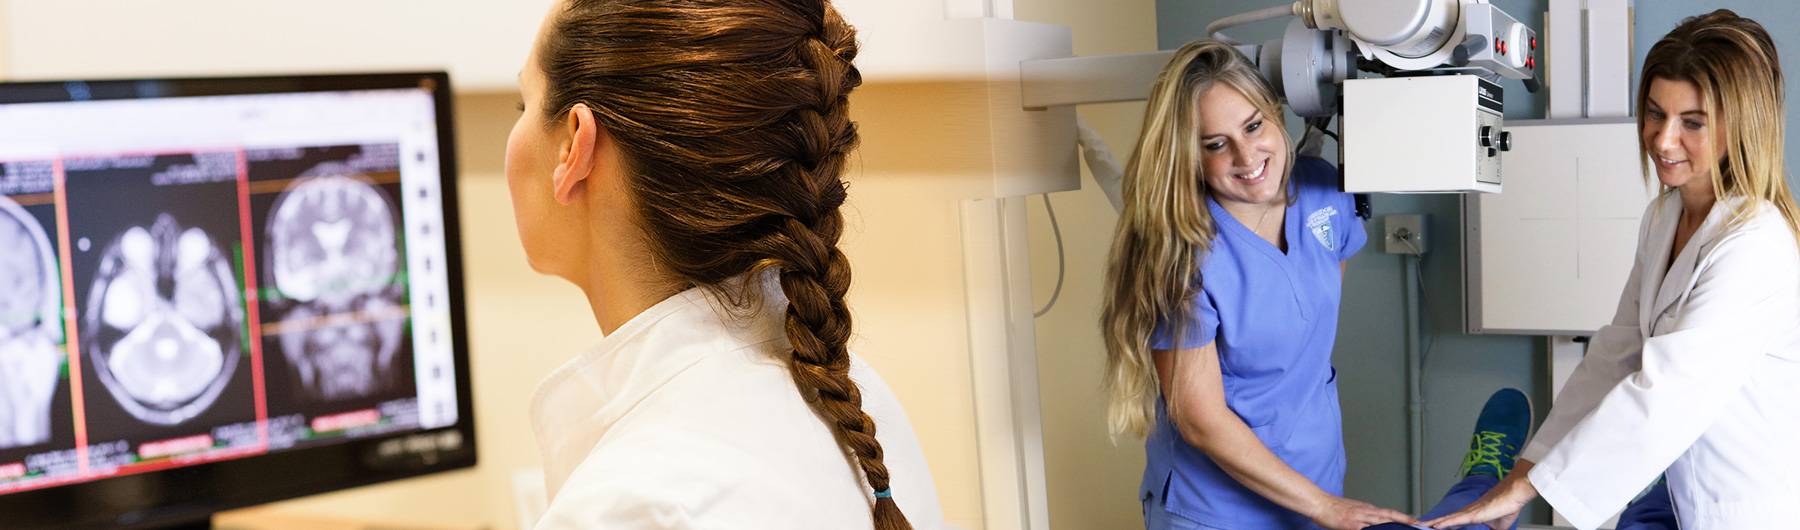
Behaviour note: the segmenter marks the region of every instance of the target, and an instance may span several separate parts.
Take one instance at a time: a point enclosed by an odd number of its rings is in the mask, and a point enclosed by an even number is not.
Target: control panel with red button
[[[1460,51],[1452,57],[1451,66],[1464,67],[1471,66],[1485,68],[1510,78],[1521,79],[1536,79],[1538,43],[1535,31],[1498,9],[1488,4],[1469,4],[1463,6],[1467,11],[1464,18],[1466,24]]]

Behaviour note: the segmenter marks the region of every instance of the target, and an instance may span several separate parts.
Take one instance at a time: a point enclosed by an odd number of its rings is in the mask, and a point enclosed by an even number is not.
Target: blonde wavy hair
[[[1777,50],[1769,34],[1759,23],[1722,8],[1709,14],[1688,18],[1652,46],[1646,58],[1637,97],[1639,128],[1646,127],[1648,94],[1652,82],[1657,79],[1694,83],[1700,93],[1703,109],[1723,135],[1723,145],[1715,145],[1713,135],[1707,135],[1704,144],[1710,155],[1722,154],[1712,176],[1714,197],[1742,196],[1766,200],[1778,207],[1800,245],[1800,210],[1788,188],[1784,160],[1784,82]],[[1755,216],[1758,201],[1742,201],[1734,208],[1731,227],[1738,226]],[[1641,164],[1647,181],[1653,180],[1648,156],[1655,151],[1640,134]]]
[[[1279,99],[1248,58],[1226,43],[1204,40],[1183,45],[1160,73],[1150,95],[1139,140],[1125,168],[1122,184],[1123,207],[1110,252],[1101,324],[1106,350],[1106,364],[1103,388],[1109,399],[1108,422],[1113,435],[1147,436],[1155,420],[1155,403],[1161,391],[1148,340],[1159,319],[1171,326],[1178,343],[1184,331],[1179,326],[1191,316],[1190,302],[1201,289],[1198,267],[1218,232],[1204,199],[1209,191],[1202,174],[1200,97],[1209,89],[1221,85],[1239,91],[1279,131],[1292,160],[1292,143],[1286,131]],[[1293,162],[1282,176],[1281,185],[1287,186]]]

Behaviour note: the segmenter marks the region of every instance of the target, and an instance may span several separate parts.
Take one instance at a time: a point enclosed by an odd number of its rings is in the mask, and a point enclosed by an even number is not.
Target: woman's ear
[[[576,103],[562,120],[567,140],[562,149],[562,156],[553,173],[553,196],[560,204],[569,205],[575,200],[577,190],[583,188],[583,184],[594,169],[597,155],[597,139],[601,132],[597,126],[592,113],[585,104]]]

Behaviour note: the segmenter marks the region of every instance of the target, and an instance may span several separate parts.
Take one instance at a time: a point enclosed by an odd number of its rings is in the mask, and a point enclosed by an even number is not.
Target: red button
[[[1526,62],[1527,68],[1531,69],[1535,69],[1535,58],[1528,58]]]
[[[1503,47],[1503,41],[1499,40],[1495,40],[1495,53],[1502,53]]]
[[[1507,46],[1505,41],[1500,41],[1500,52],[1503,56],[1507,54]]]
[[[1529,42],[1529,45],[1532,50],[1535,50],[1537,47],[1537,42],[1535,38],[1536,37],[1532,37]]]

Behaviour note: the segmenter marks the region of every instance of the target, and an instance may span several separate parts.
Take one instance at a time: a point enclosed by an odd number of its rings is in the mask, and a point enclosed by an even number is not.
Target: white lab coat
[[[1579,529],[1594,529],[1666,470],[1671,497],[1681,526],[1689,529],[1744,529],[1793,528],[1800,524],[1800,460],[1793,451],[1800,445],[1800,251],[1781,214],[1765,200],[1730,198],[1719,201],[1671,265],[1668,259],[1681,207],[1678,193],[1668,192],[1651,203],[1641,224],[1636,261],[1611,324],[1595,332],[1586,355],[1563,388],[1547,419],[1520,456],[1537,463],[1527,476],[1543,497]],[[1729,228],[1733,206],[1743,200],[1757,200],[1760,211],[1749,223]]]
[[[870,529],[872,493],[820,418],[801,397],[783,359],[791,350],[781,326],[787,303],[776,286],[760,310],[745,320],[728,318],[699,289],[686,291],[656,304],[605,337],[600,346],[557,369],[539,387],[533,401],[533,420],[543,459],[549,503],[537,529]],[[943,517],[936,491],[913,430],[894,394],[871,368],[853,356],[850,374],[861,390],[864,410],[874,419],[892,481],[893,497],[915,528],[941,529]]]

